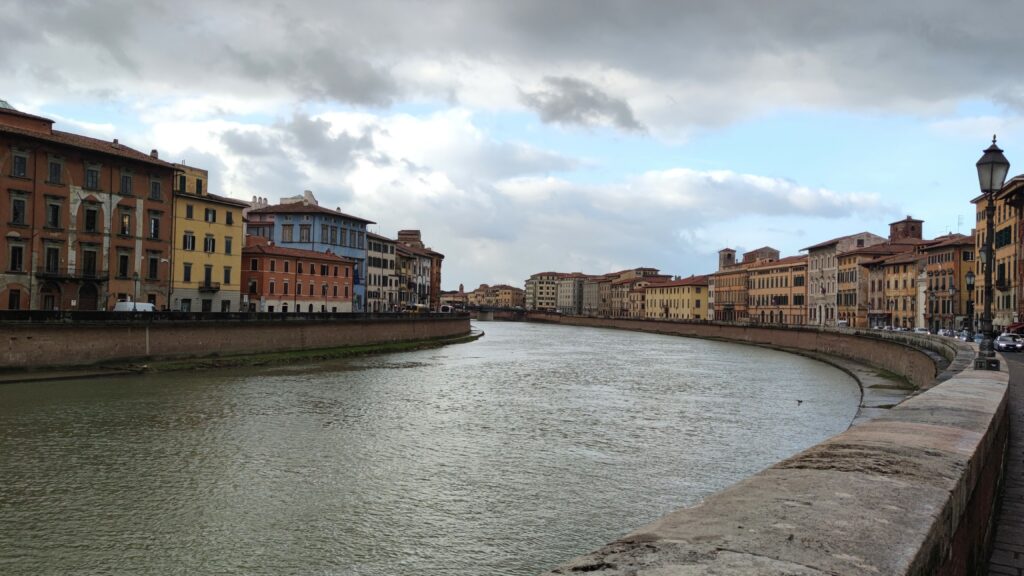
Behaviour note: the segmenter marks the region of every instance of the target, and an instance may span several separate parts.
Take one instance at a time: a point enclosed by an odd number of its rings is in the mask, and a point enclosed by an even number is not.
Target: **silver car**
[[[1024,341],[1023,343],[1018,335],[1002,334],[994,340],[994,346],[995,350],[1005,352],[1013,351],[1014,352],[1018,352],[1024,349]]]

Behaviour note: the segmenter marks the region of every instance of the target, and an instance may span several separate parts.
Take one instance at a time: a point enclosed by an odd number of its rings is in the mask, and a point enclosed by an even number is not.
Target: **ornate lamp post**
[[[992,300],[993,296],[992,273],[994,262],[993,240],[994,232],[994,216],[995,212],[994,197],[1002,188],[1009,170],[1010,164],[996,144],[996,137],[993,136],[992,145],[985,150],[983,155],[976,164],[981,192],[986,198],[987,202],[985,210],[986,220],[986,231],[982,250],[984,273],[984,304],[981,327],[983,338],[979,347],[979,354],[975,362],[975,369],[999,370],[999,361],[994,358],[992,324]]]
[[[976,278],[973,270],[969,270],[966,275],[966,286],[968,293],[967,310],[968,322],[967,329],[968,341],[973,341],[974,329],[974,291]]]

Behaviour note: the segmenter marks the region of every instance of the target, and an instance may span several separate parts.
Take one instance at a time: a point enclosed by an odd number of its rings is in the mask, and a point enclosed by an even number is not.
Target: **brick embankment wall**
[[[993,509],[1004,458],[1008,431],[1006,409],[1008,372],[964,370],[943,373],[944,380],[936,384],[936,357],[961,360],[972,353],[966,344],[941,339],[726,325],[572,318],[536,315],[533,319],[728,340],[835,354],[877,366],[904,376],[924,390],[878,418],[852,428],[709,497],[695,507],[677,510],[594,552],[571,561],[547,574],[653,575],[748,574],[829,575],[949,575],[978,573],[986,558]],[[924,351],[907,345],[920,344]]]
[[[0,330],[0,369],[25,369],[92,365],[105,362],[180,358],[261,353],[366,345],[455,337],[470,334],[469,317],[453,316],[448,318],[425,317],[336,320],[205,321],[80,323],[76,324],[14,323],[4,324]]]

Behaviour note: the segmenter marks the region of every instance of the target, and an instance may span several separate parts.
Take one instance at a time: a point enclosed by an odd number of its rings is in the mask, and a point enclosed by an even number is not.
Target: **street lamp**
[[[134,312],[136,309],[136,305],[138,297],[139,284],[140,278],[137,271],[133,273],[134,286],[133,301],[133,305],[132,307]]]
[[[968,319],[967,333],[968,335],[968,341],[973,341],[974,329],[974,292],[976,276],[973,270],[969,270],[966,275],[966,286],[968,293],[967,311]]]
[[[984,271],[984,304],[981,328],[984,335],[979,347],[979,354],[975,362],[975,369],[999,370],[999,361],[994,358],[992,324],[992,274],[994,255],[993,245],[995,208],[994,197],[1002,188],[1009,170],[1009,163],[996,143],[996,137],[993,136],[992,145],[985,150],[983,155],[976,164],[981,192],[986,198],[987,202],[985,210],[986,218],[986,232],[982,251]]]

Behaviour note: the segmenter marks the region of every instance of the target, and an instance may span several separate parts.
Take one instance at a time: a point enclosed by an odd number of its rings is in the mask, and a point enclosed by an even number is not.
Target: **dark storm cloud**
[[[645,129],[635,118],[632,110],[625,101],[611,97],[592,84],[579,79],[568,77],[544,77],[544,83],[548,89],[532,92],[521,93],[521,101],[527,106],[537,111],[544,122],[552,123],[589,125],[609,124],[629,131],[644,131]]]
[[[329,133],[331,126],[328,122],[297,113],[288,123],[279,126],[297,150],[305,156],[322,165],[341,167],[349,167],[356,153],[372,151],[373,147],[372,136],[368,133],[355,137],[342,133],[333,137]]]
[[[221,136],[221,141],[232,153],[242,156],[254,158],[276,156],[281,155],[283,147],[279,135],[269,136],[263,133],[237,130],[227,130]]]

